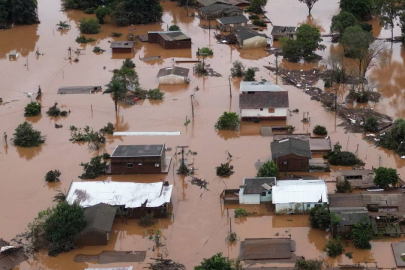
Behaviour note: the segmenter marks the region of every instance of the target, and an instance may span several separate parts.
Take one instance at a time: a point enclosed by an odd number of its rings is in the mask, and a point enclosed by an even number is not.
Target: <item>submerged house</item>
[[[248,20],[245,16],[241,15],[240,16],[226,17],[216,19],[218,28],[222,31],[229,31],[229,32],[236,27],[241,26],[246,26],[248,21]]]
[[[134,50],[134,42],[132,41],[121,41],[119,42],[111,42],[110,48],[111,48],[113,53],[132,53]]]
[[[345,238],[351,235],[351,231],[354,225],[355,224],[362,221],[364,219],[368,219],[369,217],[368,211],[366,207],[329,207],[330,211],[336,214],[339,218],[339,222],[335,226],[331,225],[332,232],[334,236],[340,236]]]
[[[346,179],[351,185],[351,187],[361,189],[373,188],[377,186],[375,185],[374,181],[374,178],[375,174],[373,170],[343,170],[338,172],[337,181],[337,183],[341,183],[345,181]]]
[[[88,246],[107,245],[110,238],[110,234],[117,210],[117,207],[113,206],[103,203],[99,203],[99,204],[89,207],[84,210],[84,216],[86,223],[85,228],[75,237],[74,241],[76,245],[83,246]]]
[[[309,141],[292,138],[282,140],[278,141],[272,141],[271,146],[272,160],[276,163],[278,167],[280,172],[302,172],[309,171],[309,162],[311,158],[311,152],[310,148]]]
[[[278,26],[274,25],[272,30],[271,35],[272,35],[274,40],[278,40],[283,37],[284,37],[295,40],[297,37],[297,27],[293,26]]]
[[[188,77],[189,69],[180,67],[174,67],[176,66],[173,67],[163,68],[159,70],[158,75],[157,73],[157,78],[159,78],[159,83],[162,84],[186,84],[190,81]]]
[[[216,3],[200,8],[199,11],[199,17],[205,19],[205,20],[218,18],[225,17],[238,16],[243,15],[243,10],[238,7],[226,4],[221,3],[221,4]]]
[[[165,144],[160,144],[156,145],[120,145],[116,147],[111,156],[110,167],[110,174],[154,174],[167,173],[168,169],[170,165],[171,157],[166,157],[166,153]]]
[[[92,182],[72,182],[65,200],[70,204],[76,203],[84,208],[92,207],[101,203],[119,207],[120,212],[129,218],[139,218],[149,213],[153,213],[155,218],[166,218],[168,214],[170,205],[173,186],[166,182],[145,183],[123,182],[96,181]]]
[[[219,4],[228,5],[228,3],[224,0],[196,0],[196,3],[197,7],[204,7],[214,4]]]
[[[242,26],[238,26],[233,29],[233,31],[239,44],[239,46],[243,49],[251,49],[256,48],[267,47],[268,41],[268,37],[264,34],[259,33],[247,27]]]
[[[165,49],[186,49],[191,48],[191,38],[179,30],[180,31],[152,31],[148,32],[148,43],[158,43]]]
[[[292,258],[295,254],[293,253],[295,250],[293,241],[289,238],[247,238],[243,241],[241,241],[240,253],[239,258],[242,260],[287,260]]]
[[[243,178],[243,185],[240,186],[239,197],[239,204],[259,204],[263,202],[272,202],[272,188],[276,183],[276,177],[257,177],[255,178]]]
[[[317,205],[328,204],[328,199],[327,186],[324,180],[282,180],[277,182],[273,188],[272,201],[275,206],[275,213],[280,214],[304,213]]]

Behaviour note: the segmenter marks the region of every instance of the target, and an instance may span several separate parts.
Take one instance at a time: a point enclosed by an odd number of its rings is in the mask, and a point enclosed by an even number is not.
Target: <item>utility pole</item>
[[[192,112],[192,116],[194,119],[194,109],[193,102],[194,94],[193,94],[191,95],[190,96],[191,102]]]
[[[231,75],[229,75],[228,78],[229,84],[229,88],[230,98],[232,98],[231,85],[230,79]]]
[[[276,75],[278,75],[278,55],[279,57],[278,53],[275,53],[276,59]]]
[[[187,146],[176,146],[176,148],[181,148],[181,152],[182,156],[181,163],[184,164],[184,149],[189,147]]]

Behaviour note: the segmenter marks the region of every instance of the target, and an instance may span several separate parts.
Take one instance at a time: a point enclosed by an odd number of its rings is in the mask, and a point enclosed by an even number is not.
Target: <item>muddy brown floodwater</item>
[[[221,251],[232,259],[239,255],[239,243],[228,246],[225,241],[229,226],[228,211],[221,205],[219,196],[224,188],[237,188],[244,177],[255,176],[257,164],[270,158],[270,137],[261,137],[259,131],[262,124],[242,123],[240,132],[217,132],[214,128],[215,121],[225,111],[239,112],[238,103],[239,80],[232,78],[232,99],[229,95],[228,78],[232,62],[239,59],[247,66],[259,67],[256,79],[266,79],[282,85],[281,80],[262,67],[276,60],[263,49],[241,50],[236,47],[216,43],[213,30],[205,30],[198,26],[206,23],[194,17],[187,17],[185,10],[166,0],[164,4],[163,24],[135,26],[136,34],[145,34],[149,31],[166,29],[167,25],[176,24],[193,38],[192,50],[163,50],[158,44],[136,43],[136,53],[112,55],[108,41],[124,40],[129,28],[119,28],[110,22],[102,26],[101,34],[93,35],[97,42],[79,46],[74,40],[79,34],[77,23],[83,17],[92,16],[73,10],[62,12],[60,1],[39,0],[39,17],[42,24],[29,26],[16,26],[9,30],[0,32],[0,96],[4,102],[0,109],[0,134],[6,131],[10,138],[16,126],[26,120],[47,136],[46,143],[37,148],[25,149],[1,143],[0,156],[0,236],[8,240],[23,231],[40,210],[53,206],[52,200],[58,188],[66,191],[72,181],[80,181],[81,162],[86,162],[97,153],[86,146],[70,143],[69,126],[100,128],[111,121],[118,131],[181,131],[181,135],[172,137],[109,137],[104,150],[110,153],[119,144],[153,144],[165,142],[167,146],[188,145],[197,155],[188,157],[196,168],[196,177],[207,180],[209,191],[190,184],[191,179],[177,176],[172,165],[167,175],[149,175],[103,176],[96,180],[148,182],[166,180],[174,185],[172,200],[174,218],[161,220],[153,228],[162,230],[165,248],[152,252],[153,243],[149,239],[148,230],[138,226],[134,219],[124,223],[116,218],[108,247],[86,247],[54,257],[48,257],[45,252],[36,253],[36,258],[23,263],[18,269],[53,269],[70,270],[96,266],[91,263],[75,263],[72,258],[78,254],[96,254],[104,250],[147,251],[147,260],[160,254],[186,265],[189,270],[203,259]],[[198,77],[190,73],[191,84],[183,86],[160,86],[166,95],[163,102],[144,102],[134,106],[120,106],[119,115],[115,115],[113,102],[109,96],[100,93],[92,95],[56,95],[59,86],[104,85],[108,83],[115,68],[119,68],[124,58],[131,57],[136,63],[141,85],[145,89],[158,87],[157,73],[160,68],[174,65],[174,59],[195,59],[196,49],[209,46],[215,55],[205,61],[223,77]],[[317,123],[326,126],[333,143],[339,141],[345,150],[355,151],[358,147],[358,156],[365,161],[367,168],[380,165],[397,168],[401,175],[405,176],[404,161],[392,152],[376,148],[362,139],[362,135],[346,133],[338,124],[342,121],[294,86],[284,85],[290,96],[290,109],[298,108],[301,112],[288,117],[287,124],[295,126],[297,132],[310,132]],[[327,257],[322,250],[330,234],[310,228],[306,216],[274,216],[263,206],[249,206],[248,210],[260,215],[236,222],[232,217],[232,228],[241,240],[250,237],[272,237],[276,234],[289,235],[297,242],[297,254],[306,258]],[[383,96],[381,103],[370,105],[376,110],[396,118],[405,116],[403,91],[405,86],[404,51],[401,44],[395,43],[389,53],[390,61],[380,68],[372,69],[368,74]],[[279,25],[295,25],[308,22],[318,26],[326,34],[329,30],[331,17],[338,12],[338,0],[321,0],[314,6],[312,17],[307,17],[307,8],[296,0],[269,0],[266,9],[272,22]],[[330,264],[368,262],[377,262],[380,267],[395,267],[389,239],[374,240],[370,251],[358,251],[351,246],[346,249],[354,252],[352,261],[345,256],[327,260]],[[36,92],[39,84],[42,89],[43,116],[28,118],[23,117],[24,106],[31,100],[26,93]],[[235,173],[229,179],[218,179],[213,168],[226,161],[227,151],[231,152]],[[72,112],[67,118],[51,120],[44,112],[56,102]],[[45,184],[44,177],[47,171],[56,169],[62,171],[61,182],[56,184]],[[68,46],[84,49],[77,64],[67,61]],[[326,50],[318,53],[325,57],[340,48],[337,44],[331,44],[330,38],[325,38]],[[283,67],[300,69],[316,67],[323,64],[290,64],[282,61]],[[373,22],[375,37],[389,37],[390,33]],[[65,20],[73,27],[69,30],[57,31],[55,24]],[[8,61],[8,53],[14,49],[21,54],[17,61]],[[195,118],[191,117],[190,94],[195,94]],[[301,122],[302,112],[310,112],[311,124]],[[139,58],[161,55],[159,60],[143,62]],[[334,179],[335,172],[314,175],[327,179]],[[98,46],[107,51],[99,54],[92,53],[93,46]],[[110,38],[112,31],[123,32],[122,38]],[[146,263],[137,263],[134,268],[141,269]],[[191,119],[189,126],[184,125],[186,116]],[[55,122],[64,126],[60,129],[54,129]],[[333,183],[329,183],[329,192],[334,193]],[[192,63],[180,65],[192,69]],[[233,217],[233,207],[229,207],[229,215]],[[128,262],[109,266],[127,266]],[[35,57],[37,48],[42,55]],[[175,155],[174,149],[167,155]],[[323,83],[319,81],[318,86],[323,88]],[[333,172],[341,168],[332,167]],[[396,27],[395,34],[400,34]]]

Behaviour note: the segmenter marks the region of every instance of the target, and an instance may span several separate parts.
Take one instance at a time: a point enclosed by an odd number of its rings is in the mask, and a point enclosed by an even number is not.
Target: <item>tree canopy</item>
[[[32,147],[36,146],[37,147],[41,144],[45,142],[45,137],[41,135],[41,132],[34,129],[32,125],[33,124],[27,123],[29,122],[25,122],[21,124],[15,129],[15,131],[13,140],[13,144],[17,146],[26,147]]]
[[[397,184],[399,180],[399,177],[396,169],[390,168],[380,167],[376,169],[375,168],[375,173],[374,182],[377,186],[381,188],[386,189],[391,185],[393,186]]]
[[[311,227],[317,229],[326,230],[329,228],[330,224],[330,213],[328,207],[324,205],[320,206],[316,206],[309,211],[309,219]]]
[[[371,19],[372,7],[372,1],[370,0],[340,0],[340,6],[341,10],[349,12],[356,16],[359,20],[367,20]]]
[[[161,18],[163,13],[163,9],[158,0],[121,0],[116,6],[112,13],[112,16],[118,26],[124,26],[132,24],[146,24],[159,21]]]
[[[246,11],[251,12],[258,14],[260,14],[264,13],[264,8],[267,3],[267,0],[251,0],[250,5],[246,10]]]
[[[352,13],[345,11],[341,11],[339,14],[332,17],[332,21],[331,25],[330,30],[332,33],[336,33],[341,37],[343,34],[345,29],[348,27],[357,25],[359,23],[357,19]]]
[[[255,81],[255,69],[251,67],[247,69],[244,73],[243,81]]]
[[[260,167],[258,173],[257,172],[257,177],[278,177],[279,175],[279,170],[276,164],[272,161],[268,160]]]
[[[233,112],[224,112],[223,115],[221,115],[215,125],[215,128],[219,130],[234,130],[234,131],[239,129],[240,121],[238,114],[237,114]]]
[[[194,270],[233,270],[232,266],[232,262],[227,258],[222,256],[222,253],[216,253],[218,254],[214,255],[208,259],[204,258],[200,265],[194,267]]]
[[[97,20],[98,19],[92,18],[90,18],[86,19],[84,18],[80,20],[79,25],[80,32],[84,34],[98,34],[100,31],[101,26]]]
[[[311,14],[311,11],[316,2],[318,2],[318,0],[300,0],[298,1],[307,5],[309,14]]]
[[[366,217],[364,219],[354,225],[351,232],[355,248],[356,247],[362,249],[371,249],[370,239],[371,240],[373,236],[373,230],[369,221]]]
[[[398,154],[403,155],[405,154],[405,144],[401,142],[405,140],[405,120],[403,119],[397,119],[394,123],[393,127],[390,130],[386,131],[384,136],[381,136],[380,142],[380,145],[388,149],[393,150],[398,153]]]
[[[31,24],[38,23],[37,4],[37,0],[0,0],[0,26],[5,27],[6,23],[23,24]]]

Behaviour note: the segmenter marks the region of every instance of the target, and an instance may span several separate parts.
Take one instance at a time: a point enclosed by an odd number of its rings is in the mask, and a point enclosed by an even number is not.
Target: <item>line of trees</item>
[[[37,4],[37,0],[0,0],[0,28],[7,28],[7,24],[31,24],[38,23]]]

